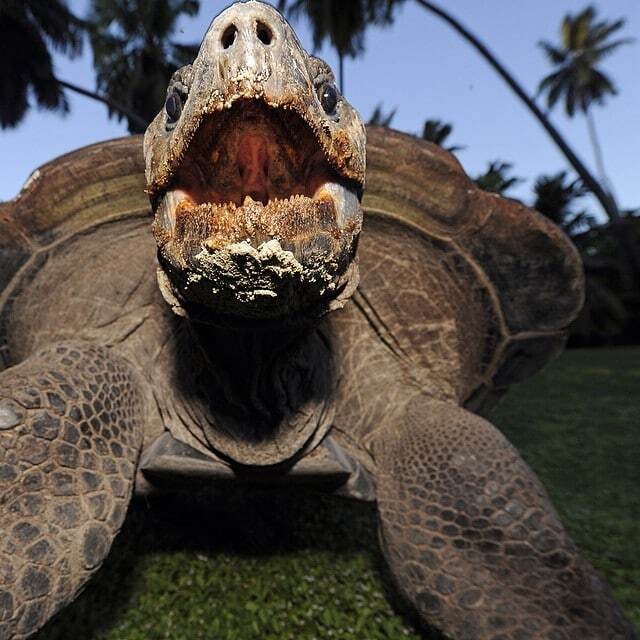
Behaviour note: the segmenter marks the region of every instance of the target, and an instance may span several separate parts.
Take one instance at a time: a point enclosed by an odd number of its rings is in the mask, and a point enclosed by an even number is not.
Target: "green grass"
[[[640,349],[618,348],[605,350],[577,350],[566,352],[559,361],[519,387],[515,387],[496,413],[494,420],[542,480],[570,533],[585,555],[607,578],[629,617],[640,626]]]
[[[420,638],[388,602],[394,595],[381,575],[373,506],[321,496],[294,494],[249,496],[237,493],[213,503],[175,500],[134,506],[105,566],[82,595],[39,634],[37,639],[154,640],[275,640]],[[640,627],[640,349],[569,351],[540,375],[513,389],[492,417],[542,479],[571,534],[594,565],[605,575],[630,618]]]

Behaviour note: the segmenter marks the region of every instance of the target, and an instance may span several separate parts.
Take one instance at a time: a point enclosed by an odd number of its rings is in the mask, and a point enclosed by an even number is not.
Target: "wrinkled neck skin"
[[[329,340],[322,326],[315,322],[294,326],[262,328],[237,328],[223,327],[182,319],[190,348],[177,352],[178,376],[185,386],[189,413],[195,417],[210,449],[233,464],[243,466],[288,466],[318,443],[329,427],[333,416],[333,400],[336,384],[333,358]]]

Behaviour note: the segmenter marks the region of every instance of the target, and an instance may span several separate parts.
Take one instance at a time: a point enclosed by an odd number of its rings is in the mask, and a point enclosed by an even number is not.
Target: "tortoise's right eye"
[[[165,109],[167,116],[167,124],[174,124],[180,117],[182,110],[182,100],[180,95],[174,90],[168,97],[165,104]]]

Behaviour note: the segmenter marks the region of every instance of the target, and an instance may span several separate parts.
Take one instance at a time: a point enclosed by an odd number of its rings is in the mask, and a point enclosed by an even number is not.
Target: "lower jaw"
[[[196,204],[186,198],[177,203],[164,201],[157,210],[154,228],[161,264],[160,285],[167,300],[180,315],[192,315],[197,307],[199,317],[213,324],[229,324],[300,317],[317,317],[342,304],[357,282],[357,268],[354,258],[363,215],[357,201],[346,203],[344,195],[336,201],[328,192],[325,197],[313,198],[297,195],[285,200],[271,201],[266,205],[247,199],[242,207],[231,204]]]
[[[188,247],[199,244],[213,250],[222,248],[227,245],[247,240],[256,248],[262,243],[271,239],[278,239],[284,242],[289,238],[295,241],[316,235],[327,234],[337,240],[342,236],[343,230],[337,221],[336,207],[330,198],[313,200],[304,196],[296,195],[287,200],[270,201],[267,205],[247,199],[242,207],[232,203],[220,204],[195,204],[187,200],[181,201],[169,217],[160,210],[156,219],[156,226],[160,234],[168,232],[174,240]],[[344,231],[353,232],[353,224],[349,224]]]
[[[226,202],[194,202],[187,192],[177,189],[167,192],[160,202],[156,212],[156,228],[163,234],[169,234],[182,242],[188,243],[197,239],[209,242],[214,247],[222,247],[226,243],[236,242],[249,238],[255,238],[259,243],[272,238],[283,238],[314,234],[319,231],[329,233],[338,239],[343,231],[352,232],[361,222],[361,208],[354,188],[333,182],[324,182],[316,191],[312,197],[297,193],[285,199],[274,198],[264,204],[246,195],[242,203]],[[159,244],[163,238],[158,237]]]
[[[298,248],[295,252],[285,248],[280,239],[272,238],[259,243],[246,240],[226,243],[218,248],[207,244],[187,255],[185,267],[176,262],[176,253],[184,254],[184,247],[177,247],[170,240],[159,252],[161,265],[160,282],[165,297],[176,312],[210,324],[241,326],[304,321],[317,318],[333,309],[341,307],[357,285],[358,273],[355,255],[358,232],[341,237],[340,242],[324,233],[302,241],[287,243]]]

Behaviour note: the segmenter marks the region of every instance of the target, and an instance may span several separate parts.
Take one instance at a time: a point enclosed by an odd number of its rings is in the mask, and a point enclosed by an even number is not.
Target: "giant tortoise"
[[[424,621],[457,640],[596,640],[636,638],[606,585],[579,554],[558,519],[539,481],[501,434],[482,417],[510,384],[533,374],[564,347],[565,329],[582,306],[582,265],[572,245],[552,223],[520,204],[477,190],[451,155],[432,145],[384,128],[367,129],[368,170],[365,191],[365,127],[338,89],[326,63],[305,53],[288,23],[271,6],[250,1],[231,6],[212,21],[195,61],[173,74],[164,106],[141,139],[134,137],[94,145],[59,158],[37,170],[16,199],[0,207],[0,345],[3,370],[0,374],[0,639],[26,638],[75,596],[102,563],[124,519],[133,492],[161,492],[179,486],[308,484],[377,503],[381,545],[393,579]]]

